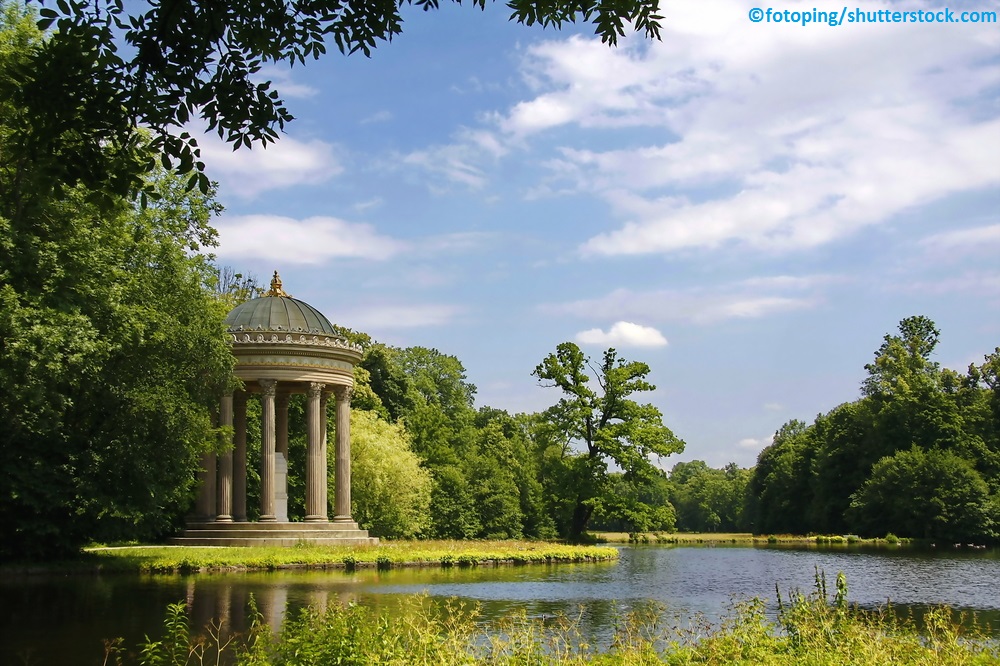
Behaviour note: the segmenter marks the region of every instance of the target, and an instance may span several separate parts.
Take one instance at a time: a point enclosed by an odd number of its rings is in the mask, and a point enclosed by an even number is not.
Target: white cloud
[[[354,210],[360,212],[382,206],[384,202],[383,197],[375,197],[365,201],[358,202],[353,205]]]
[[[374,331],[393,329],[442,326],[450,323],[464,310],[459,306],[444,304],[399,304],[397,305],[384,305],[362,308],[346,314],[341,318],[353,328]]]
[[[291,72],[275,66],[263,67],[253,79],[256,84],[265,81],[271,81],[273,89],[277,90],[282,97],[293,98],[310,98],[318,94],[319,90],[311,86],[293,80]]]
[[[495,247],[497,242],[501,239],[501,234],[493,232],[480,232],[470,231],[468,232],[458,232],[429,236],[421,241],[421,248],[427,252],[440,252],[463,253],[490,247]]]
[[[680,0],[663,5],[663,42],[628,39],[617,49],[578,36],[528,47],[521,70],[534,95],[493,116],[507,145],[539,145],[559,127],[562,145],[554,158],[537,160],[548,167],[551,177],[533,189],[534,194],[572,191],[599,195],[623,222],[616,230],[597,234],[579,247],[584,255],[647,254],[737,246],[780,252],[820,246],[891,218],[898,213],[961,192],[1000,186],[1000,121],[996,105],[974,103],[975,99],[995,97],[1000,78],[1000,65],[993,56],[1000,45],[1000,34],[990,25],[961,25],[943,41],[940,25],[909,25],[879,32],[857,24],[837,27],[752,24],[746,18],[746,3],[730,0],[708,3]],[[624,148],[602,149],[587,146],[593,129],[610,131],[625,128],[649,129],[648,136],[669,137],[655,144],[629,135]],[[783,9],[832,9],[830,2],[790,2]],[[894,8],[889,2],[863,0],[858,7],[872,10]]]
[[[509,149],[503,140],[490,130],[463,127],[454,133],[452,143],[430,147],[400,156],[393,166],[403,165],[416,168],[436,178],[431,187],[435,191],[444,192],[448,190],[448,185],[457,184],[473,190],[483,189],[488,181],[487,168],[508,153]]]
[[[830,280],[813,277],[774,276],[718,285],[685,289],[670,289],[639,291],[621,288],[602,296],[563,303],[541,305],[543,312],[558,314],[567,314],[583,318],[601,317],[607,319],[661,321],[688,321],[701,324],[706,324],[730,319],[757,318],[783,312],[811,308],[822,302],[821,296],[813,290],[802,294],[803,286],[808,284],[821,285]],[[793,295],[784,294],[785,289],[800,292]]]
[[[217,225],[221,237],[217,254],[226,258],[259,259],[295,264],[320,264],[335,258],[351,258],[384,260],[404,250],[406,246],[400,241],[378,234],[371,225],[352,223],[331,217],[312,217],[301,220],[273,215],[250,215],[246,216],[223,217]]]
[[[364,118],[359,122],[362,124],[367,124],[387,122],[393,119],[393,114],[387,110],[382,110]]]
[[[783,404],[774,402],[764,403],[763,408],[768,411],[781,411],[785,409],[785,407]]]
[[[582,331],[575,336],[576,341],[582,344],[609,346],[634,347],[659,347],[668,345],[666,338],[655,328],[624,321],[618,321],[606,333],[598,328]]]
[[[933,280],[919,280],[892,285],[891,289],[902,292],[922,294],[932,294],[939,295],[957,293],[972,294],[982,296],[1000,296],[1000,272],[994,271],[981,271],[971,270],[952,277],[943,277]]]
[[[749,449],[756,451],[759,451],[773,443],[773,435],[765,438],[745,438],[738,441],[736,445],[740,448]]]
[[[920,241],[921,245],[936,253],[964,254],[972,252],[982,252],[986,251],[995,252],[1000,243],[1000,224],[991,225],[945,232],[929,236]]]
[[[203,159],[212,178],[219,180],[225,193],[252,200],[265,191],[306,184],[320,184],[341,173],[343,168],[335,157],[333,145],[319,140],[301,141],[285,135],[265,148],[258,145],[250,149],[244,147],[236,151],[216,135],[205,135],[198,139]]]

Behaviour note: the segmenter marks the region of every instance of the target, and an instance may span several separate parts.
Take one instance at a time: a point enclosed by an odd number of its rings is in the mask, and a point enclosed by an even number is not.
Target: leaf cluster
[[[123,0],[41,0],[39,28],[55,31],[22,72],[21,81],[38,137],[58,136],[69,126],[79,140],[65,146],[64,176],[70,181],[102,182],[116,194],[141,190],[141,176],[157,155],[163,167],[188,175],[188,187],[198,186],[204,194],[210,187],[197,141],[184,128],[197,119],[235,149],[273,143],[293,116],[277,90],[262,76],[265,66],[302,64],[325,55],[330,41],[341,53],[370,55],[380,43],[390,41],[403,30],[402,7],[412,3],[426,11],[439,8],[439,0],[208,0],[156,0],[144,11]],[[509,0],[510,20],[556,28],[579,21],[593,24],[602,41],[614,46],[629,27],[651,38],[659,38],[658,0]],[[140,152],[132,137],[138,125],[152,131],[151,151]],[[115,146],[115,159],[94,150],[107,145]],[[473,5],[484,10],[487,0],[472,0]]]

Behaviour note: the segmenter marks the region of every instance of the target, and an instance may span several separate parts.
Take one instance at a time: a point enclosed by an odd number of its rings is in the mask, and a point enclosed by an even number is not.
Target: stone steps
[[[209,546],[292,546],[303,542],[315,545],[378,545],[378,539],[368,536],[367,530],[361,530],[354,522],[334,523],[299,523],[276,522],[254,523],[250,522],[228,523],[210,522],[189,524],[187,529],[179,536],[168,540],[171,545]]]
[[[195,546],[275,546],[288,547],[300,544],[338,546],[378,545],[378,538],[372,537],[330,538],[319,537],[297,538],[285,538],[273,536],[259,538],[243,537],[227,537],[221,538],[181,536],[169,539],[168,543],[172,545]]]

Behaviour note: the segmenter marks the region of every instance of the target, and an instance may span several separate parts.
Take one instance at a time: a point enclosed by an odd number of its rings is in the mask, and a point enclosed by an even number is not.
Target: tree
[[[401,418],[413,407],[413,399],[410,391],[411,383],[398,358],[398,351],[383,344],[374,343],[365,345],[365,353],[360,365],[368,374],[370,388],[378,397],[386,412],[387,418],[393,422]]]
[[[473,403],[476,387],[466,381],[465,368],[457,357],[444,354],[435,349],[419,347],[392,350],[392,363],[397,364],[406,378],[405,382],[395,379],[388,373],[379,376],[380,385],[403,420],[412,436],[414,451],[430,466],[458,465],[475,450],[474,436],[471,427],[474,415]],[[405,386],[407,393],[404,401],[398,398],[398,391],[391,391]]]
[[[565,396],[546,412],[547,418],[568,444],[574,443],[585,447],[581,454],[567,458],[573,485],[566,490],[573,494],[573,512],[567,529],[570,539],[581,539],[595,510],[602,503],[609,478],[609,463],[621,470],[623,479],[628,482],[642,482],[664,473],[649,460],[653,456],[663,456],[682,451],[684,444],[663,424],[661,412],[651,404],[641,404],[630,399],[630,395],[656,390],[646,379],[651,369],[645,363],[624,361],[613,348],[605,352],[601,366],[595,369],[577,345],[567,342],[558,345],[555,353],[547,356],[533,372],[542,386],[559,388]],[[598,391],[591,384],[586,368],[595,372]]]
[[[36,136],[26,99],[39,92],[17,88],[35,53],[49,45],[22,8],[6,2],[0,8],[0,387],[0,466],[4,476],[0,488],[0,557],[50,557],[72,552],[89,539],[147,538],[170,530],[189,502],[200,456],[221,443],[212,423],[212,410],[231,376],[232,356],[222,334],[225,309],[209,288],[214,272],[201,249],[216,242],[209,221],[219,208],[209,195],[185,191],[185,184],[162,170],[149,172],[145,184],[158,200],[144,208],[78,184],[59,183],[63,160],[71,153],[99,162],[115,158],[115,146],[96,144],[66,128],[52,127],[48,136]],[[89,108],[82,98],[79,105],[63,111],[69,129]],[[52,87],[65,86],[79,71],[53,72]],[[145,139],[135,132],[136,147]]]
[[[731,463],[723,469],[710,468],[703,461],[698,460],[687,463],[677,463],[670,473],[671,499],[677,513],[677,527],[682,530],[695,532],[734,531],[742,526],[746,487],[749,479],[750,472]]]
[[[776,434],[774,443],[761,453],[750,484],[748,498],[758,531],[865,531],[874,534],[890,531],[920,535],[917,524],[946,521],[976,527],[981,535],[989,535],[980,514],[1000,498],[1000,449],[990,381],[995,377],[995,356],[987,356],[984,366],[971,365],[966,375],[941,367],[931,359],[940,334],[932,320],[918,315],[900,321],[897,335],[886,335],[871,364],[867,364],[861,399],[840,406],[817,418],[812,426],[793,421]],[[947,490],[939,487],[945,477],[966,487]],[[945,528],[933,527],[935,536],[947,535]],[[975,499],[962,498],[970,488]]]
[[[189,255],[189,239],[205,226],[211,207],[203,201],[195,218],[176,218],[171,198],[178,193],[177,182],[166,175],[156,186],[163,195],[158,204],[141,211],[123,203],[113,210],[86,203],[86,191],[75,191],[65,199],[49,202],[43,223],[28,226],[0,217],[0,386],[0,420],[5,424],[0,447],[0,467],[5,471],[0,498],[0,557],[49,557],[72,552],[89,539],[148,538],[170,530],[189,502],[200,455],[218,445],[211,412],[231,375],[232,357],[221,331],[225,310],[207,286],[211,275],[202,255]]]
[[[875,354],[875,360],[864,367],[869,373],[863,384],[863,394],[867,396],[890,396],[901,390],[912,390],[917,382],[934,383],[939,370],[939,364],[930,360],[939,340],[940,332],[929,318],[922,316],[914,316],[903,319],[898,325],[899,335],[885,335],[882,344]]]
[[[474,491],[463,469],[455,464],[439,465],[433,469],[434,485],[432,492],[431,507],[433,522],[431,533],[433,537],[441,539],[473,539],[483,530],[479,518]]]
[[[544,484],[545,477],[539,464],[535,443],[531,436],[533,415],[520,414],[513,416],[502,410],[483,406],[476,414],[474,425],[479,432],[479,456],[493,458],[493,464],[506,470],[512,476],[513,486],[507,486],[506,492],[519,504],[520,529],[524,536],[536,538],[552,538],[558,535],[546,502],[547,493]],[[483,523],[488,525],[488,521],[484,516]]]
[[[236,271],[230,266],[220,266],[216,272],[217,276],[214,287],[216,295],[224,304],[230,310],[247,301],[260,297],[266,292],[257,275],[251,273],[245,275]]]
[[[410,450],[408,434],[400,424],[387,423],[370,411],[351,410],[351,455],[352,515],[363,528],[370,530],[373,536],[408,539],[426,535],[430,527],[431,476],[420,464],[419,458]],[[330,498],[335,497],[334,475],[330,475]],[[330,447],[330,466],[334,466],[333,451],[334,447]]]
[[[66,182],[115,187],[118,193],[136,187],[147,160],[137,159],[108,170],[86,171],[88,146],[104,145],[131,158],[133,127],[143,125],[154,133],[153,148],[183,173],[195,172],[191,183],[200,182],[204,192],[209,187],[195,139],[182,130],[189,121],[200,116],[214,132],[235,146],[273,142],[292,116],[270,83],[254,80],[264,66],[274,63],[303,63],[326,53],[328,39],[343,53],[371,53],[378,43],[390,40],[402,32],[401,0],[326,2],[319,0],[229,2],[182,0],[151,2],[146,10],[120,0],[63,0],[40,10],[43,29],[56,28],[52,38],[24,72],[36,129],[58,126],[55,119],[83,104],[89,112],[75,118],[82,141],[64,164]],[[658,0],[564,0],[540,4],[531,0],[508,0],[512,20],[528,25],[559,26],[580,20],[592,23],[604,42],[614,45],[628,25],[651,38],[659,37]],[[406,0],[425,10],[438,9],[438,0]],[[471,0],[482,10],[487,0]]]
[[[757,533],[781,532],[803,534],[813,529],[807,509],[813,502],[814,484],[812,464],[817,448],[815,437],[817,428],[798,420],[792,420],[783,425],[775,434],[773,443],[760,452],[748,486],[748,512],[752,517],[752,530]]]
[[[611,473],[609,477],[608,490],[603,501],[597,508],[590,524],[596,529],[604,531],[627,532],[631,535],[648,532],[675,532],[677,516],[670,498],[670,482],[665,478],[657,475],[643,482],[627,481],[621,473]]]
[[[910,449],[882,459],[873,468],[870,478],[852,498],[849,516],[861,532],[871,535],[881,535],[891,531],[897,534],[919,538],[940,538],[948,541],[996,537],[998,524],[997,505],[991,501],[988,486],[968,462],[954,453],[938,449],[924,450],[915,446]]]

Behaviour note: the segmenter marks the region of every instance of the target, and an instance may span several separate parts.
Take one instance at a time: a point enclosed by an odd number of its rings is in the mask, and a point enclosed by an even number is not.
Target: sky
[[[663,467],[690,460],[750,466],[778,428],[792,418],[806,421],[858,396],[866,362],[905,316],[928,315],[942,332],[934,361],[961,371],[1000,345],[1000,24],[778,24],[748,20],[749,3],[728,0],[664,1],[661,42],[632,36],[610,49],[585,24],[555,31],[511,23],[505,6],[444,6],[437,12],[404,7],[403,34],[366,57],[333,52],[319,61],[265,72],[296,116],[276,145],[234,152],[216,139],[202,139],[203,156],[227,211],[219,218],[218,262],[267,281],[278,269],[286,291],[320,309],[331,320],[391,345],[431,347],[460,358],[477,389],[477,403],[516,412],[542,410],[558,401],[558,390],[540,387],[530,372],[559,342],[574,341],[596,360],[612,345],[624,359],[647,362],[656,391],[639,397],[662,410],[665,424],[686,443],[684,453],[663,459]],[[939,9],[918,0],[903,2],[858,2],[847,9]],[[779,10],[842,9],[819,1],[761,5]],[[998,0],[955,1],[954,10],[999,10]]]

